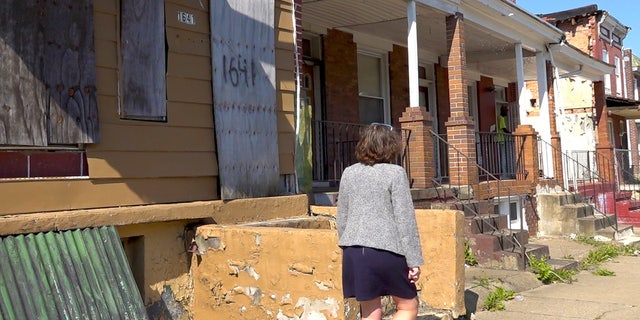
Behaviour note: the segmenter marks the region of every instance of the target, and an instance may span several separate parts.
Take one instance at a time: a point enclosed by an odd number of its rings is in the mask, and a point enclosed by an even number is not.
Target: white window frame
[[[604,75],[604,84],[605,94],[611,94],[611,74],[606,74],[608,75]],[[603,48],[602,53],[602,61],[606,63],[609,63],[609,55],[607,50]]]
[[[380,62],[380,91],[383,96],[377,97],[365,95],[362,95],[359,89],[359,97],[378,98],[383,101],[383,115],[385,123],[391,123],[390,108],[389,95],[390,97],[389,78],[388,53],[379,51],[374,49],[362,48],[358,48],[357,52],[357,56],[364,55],[371,57],[378,58]]]
[[[616,83],[616,95],[621,96],[622,94],[622,87],[621,66],[621,61],[620,57],[616,56],[614,56],[614,61],[615,69],[614,71]]]

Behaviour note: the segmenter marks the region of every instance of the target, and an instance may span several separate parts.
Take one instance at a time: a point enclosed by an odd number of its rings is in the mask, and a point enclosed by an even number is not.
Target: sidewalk
[[[640,319],[640,257],[634,256],[621,256],[600,266],[614,272],[616,276],[604,277],[595,275],[588,271],[581,271],[575,277],[576,281],[570,284],[559,284],[543,285],[528,272],[491,270],[476,268],[469,268],[467,274],[467,289],[483,277],[496,279],[500,279],[503,288],[516,291],[516,298],[505,303],[505,310],[496,312],[482,311],[475,312],[471,319],[480,320],[498,319],[503,320],[587,320]],[[578,261],[594,247],[566,239],[540,239],[537,243],[549,244],[552,258],[572,257]],[[484,297],[476,303],[481,310]],[[473,292],[479,291],[477,287],[466,292]],[[469,308],[470,303],[466,303],[469,311],[475,311]]]

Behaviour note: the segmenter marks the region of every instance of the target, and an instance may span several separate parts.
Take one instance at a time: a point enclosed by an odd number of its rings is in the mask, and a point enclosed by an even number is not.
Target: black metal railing
[[[493,175],[505,180],[510,179],[514,179],[518,173],[522,173],[524,166],[523,162],[526,157],[518,157],[523,154],[518,149],[523,147],[522,141],[522,137],[511,134],[491,132],[476,132],[476,146],[477,160],[478,164],[484,168]]]
[[[577,151],[563,152],[548,142],[538,137],[538,155],[540,171],[539,175],[541,179],[552,180],[565,191],[576,192],[580,194],[583,201],[592,205],[598,215],[614,215],[615,224],[611,225],[617,231],[617,208],[616,203],[619,193],[619,189],[615,180],[614,165],[610,159],[603,155],[593,151]],[[562,176],[557,172],[562,170]]]
[[[441,170],[441,177],[432,180],[438,186],[445,187],[451,189],[456,200],[462,207],[463,211],[476,217],[481,218],[481,214],[478,210],[477,203],[478,199],[474,193],[474,186],[461,182],[467,180],[462,177],[469,174],[468,168],[473,168],[477,170],[480,184],[487,182],[485,186],[484,194],[488,195],[489,201],[495,206],[499,206],[504,203],[508,204],[507,223],[507,227],[509,234],[503,237],[513,245],[513,251],[518,251],[521,255],[525,265],[528,258],[526,254],[526,248],[519,240],[511,225],[514,220],[519,220],[519,228],[516,230],[524,230],[524,215],[522,210],[512,210],[510,204],[518,201],[520,199],[502,179],[477,163],[477,160],[469,157],[447,141],[445,136],[430,131],[434,144],[442,155],[443,153],[447,155],[447,164],[455,163],[459,170],[455,170],[453,175],[447,170],[445,176]],[[483,223],[481,219],[477,220],[483,225],[481,226],[490,228],[489,233],[499,234],[503,234],[503,230],[490,223]]]
[[[345,168],[357,162],[355,155],[356,146],[359,139],[361,130],[368,125],[363,124],[336,122],[315,120],[313,128],[313,177],[314,181],[328,182],[333,185],[337,185]],[[405,129],[394,128],[394,130],[400,130],[403,140],[403,152],[396,163],[403,166],[406,170],[410,181],[409,153],[408,142],[412,131]]]
[[[623,149],[614,149],[616,174],[617,182],[620,191],[636,191],[640,190],[640,172],[637,167],[633,163],[633,156],[631,150]]]

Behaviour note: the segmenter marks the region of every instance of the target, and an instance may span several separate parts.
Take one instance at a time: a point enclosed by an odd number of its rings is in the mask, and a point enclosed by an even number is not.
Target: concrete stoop
[[[616,224],[614,215],[609,215],[595,214],[593,206],[582,201],[582,197],[579,193],[563,192],[546,194],[538,194],[538,206],[537,211],[540,217],[538,225],[539,233],[546,236],[567,236],[574,235],[595,236],[599,231]]]

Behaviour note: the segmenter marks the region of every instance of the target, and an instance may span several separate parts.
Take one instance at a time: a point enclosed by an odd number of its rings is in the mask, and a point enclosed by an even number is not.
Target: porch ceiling
[[[303,0],[302,18],[303,24],[312,25],[318,28],[329,29],[333,28],[352,33],[357,33],[392,44],[407,46],[407,3],[403,0]],[[469,21],[465,21],[465,42],[467,67],[469,71],[512,82],[516,80],[515,44],[504,39],[489,29]],[[417,9],[418,44],[421,58],[426,58],[432,61],[440,57],[446,58],[447,53],[446,30],[445,19],[448,14],[431,7],[418,4]],[[525,80],[536,79],[536,73],[535,52],[523,50],[525,74]]]
[[[620,116],[627,119],[640,119],[640,101],[622,98],[612,97],[611,96],[606,98],[607,110],[612,114]]]

